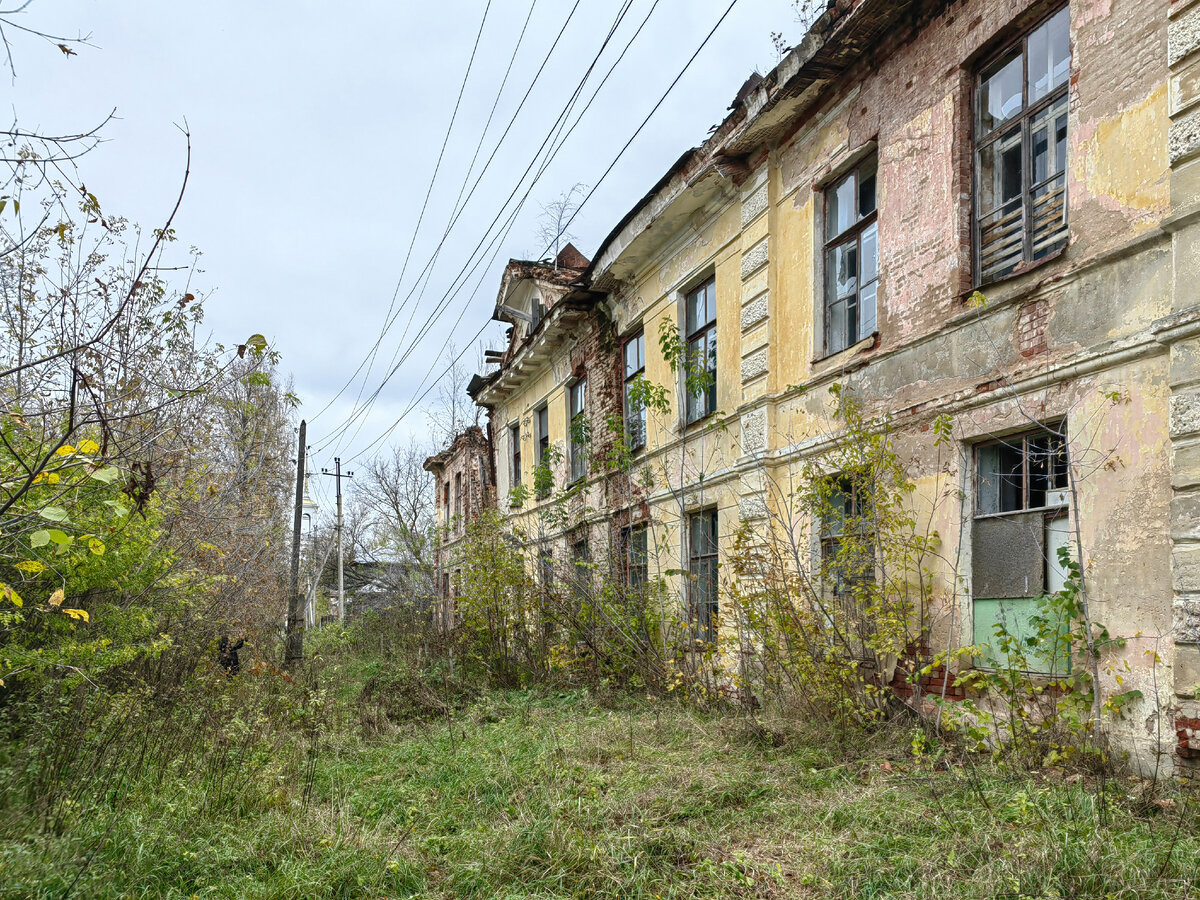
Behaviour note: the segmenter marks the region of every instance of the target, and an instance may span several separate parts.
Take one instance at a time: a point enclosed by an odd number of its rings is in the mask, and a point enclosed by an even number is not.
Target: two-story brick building
[[[659,575],[708,636],[723,628],[719,569],[742,522],[765,534],[788,523],[780,489],[829,448],[835,430],[829,385],[853,391],[876,421],[885,421],[915,487],[914,512],[940,540],[932,640],[970,645],[1002,617],[1027,620],[1035,597],[1062,584],[1056,549],[1071,546],[1088,579],[1093,617],[1130,641],[1105,656],[1143,696],[1116,725],[1122,743],[1144,761],[1173,750],[1186,759],[1200,744],[1200,341],[1200,2],[1192,0],[837,0],[772,73],[745,82],[727,117],[706,142],[686,153],[576,268],[510,263],[496,313],[514,327],[497,369],[476,378],[471,395],[489,410],[497,502],[526,538],[567,557],[598,543],[635,553],[641,577]],[[554,485],[576,485],[566,519],[538,517],[546,485],[530,484],[541,459],[551,459]],[[664,327],[711,378],[692,394],[662,351]],[[629,409],[623,398],[635,378],[666,387],[670,411]],[[627,478],[613,478],[609,452],[622,430],[633,459]],[[953,453],[935,449],[930,427],[938,417],[953,437]]]

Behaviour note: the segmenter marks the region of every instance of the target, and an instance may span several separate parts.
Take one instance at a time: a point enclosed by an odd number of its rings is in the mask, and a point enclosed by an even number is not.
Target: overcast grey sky
[[[315,467],[331,466],[335,451],[347,458],[430,431],[419,407],[389,431],[420,392],[423,378],[446,367],[444,344],[469,345],[490,314],[505,261],[541,252],[536,239],[540,207],[577,182],[594,184],[728,6],[725,0],[633,0],[573,112],[577,113],[648,13],[646,26],[537,182],[505,238],[477,255],[476,245],[518,181],[604,41],[625,0],[581,0],[553,55],[443,248],[426,284],[401,311],[371,370],[319,416],[375,342],[383,328],[487,1],[312,3],[213,2],[185,4],[146,0],[33,0],[20,21],[48,32],[90,35],[90,44],[69,59],[47,44],[23,39],[15,48],[16,79],[0,80],[21,127],[52,133],[80,132],[116,109],[102,145],[81,163],[81,176],[106,209],[152,228],[167,216],[182,176],[186,146],[176,124],[187,120],[193,143],[192,177],[176,227],[182,243],[202,249],[208,328],[226,345],[260,332],[280,351],[303,402]],[[797,41],[801,30],[788,0],[739,0],[716,34],[570,228],[586,256],[685,149],[702,142],[750,72],[774,65],[771,31]],[[530,7],[530,0],[492,0],[463,99],[398,297],[406,297],[442,236]],[[573,0],[537,0],[476,164],[473,182],[574,6]],[[346,429],[357,395],[376,392],[397,351],[412,349],[366,414]],[[478,260],[479,266],[417,342],[412,337],[452,289],[456,275]],[[495,322],[482,337],[495,340],[504,329]]]

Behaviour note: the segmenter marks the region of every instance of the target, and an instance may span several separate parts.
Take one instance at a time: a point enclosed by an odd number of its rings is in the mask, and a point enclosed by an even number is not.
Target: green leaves
[[[39,510],[38,515],[42,518],[54,522],[64,522],[68,520],[68,515],[66,511],[60,507],[54,506],[50,506]]]

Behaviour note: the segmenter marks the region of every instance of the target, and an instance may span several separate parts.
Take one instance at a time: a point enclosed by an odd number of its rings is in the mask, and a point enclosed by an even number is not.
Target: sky
[[[181,247],[197,246],[203,254],[198,278],[212,340],[232,346],[259,332],[279,351],[307,419],[310,467],[332,467],[335,454],[351,469],[394,444],[431,440],[424,405],[437,400],[436,380],[459,350],[469,371],[479,367],[479,342],[500,346],[504,325],[489,322],[505,261],[540,256],[546,244],[537,240],[541,210],[578,182],[595,189],[569,229],[577,247],[589,258],[609,231],[686,149],[702,142],[752,71],[767,72],[777,61],[771,33],[794,44],[803,33],[790,0],[738,0],[662,105],[602,182],[600,178],[729,6],[728,0],[537,0],[361,0],[357,3],[123,0],[32,0],[14,21],[52,34],[88,37],[69,58],[49,43],[19,36],[13,45],[14,72],[2,71],[0,95],[23,130],[70,134],[91,128],[115,109],[100,146],[80,162],[80,176],[105,209],[149,228],[161,224],[172,208],[186,166],[185,122],[192,139],[191,175],[175,227]],[[553,128],[598,53],[596,64],[558,138]],[[447,234],[460,192],[469,198]],[[591,102],[587,102],[622,50],[626,51]],[[605,39],[625,6],[625,15],[602,52]],[[24,1],[0,0],[1,11]]]

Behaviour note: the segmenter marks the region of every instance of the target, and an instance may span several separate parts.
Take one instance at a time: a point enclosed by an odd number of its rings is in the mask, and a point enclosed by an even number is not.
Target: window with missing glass
[[[568,390],[569,420],[569,436],[571,481],[578,481],[586,476],[586,449],[588,438],[586,415],[586,379],[580,379],[571,385]]]
[[[689,584],[688,594],[689,608],[689,618],[693,625],[695,636],[699,639],[711,642],[716,639],[718,608],[717,578],[718,556],[718,510],[712,509],[692,514],[688,518]]]
[[[641,398],[637,396],[637,386],[644,377],[645,367],[645,340],[644,331],[639,331],[624,343],[624,393],[626,438],[630,450],[636,450],[645,446],[646,436],[646,410]]]
[[[877,326],[878,241],[877,218],[877,157],[873,154],[825,191],[825,292],[825,355],[832,355],[875,333]]]
[[[1062,248],[1068,240],[1066,171],[1069,79],[1071,62],[1069,8],[1064,6],[1000,53],[997,59],[982,70],[977,84],[975,136],[976,193],[976,225],[975,230],[977,281],[981,284],[1001,278]]]
[[[693,423],[716,411],[717,342],[717,322],[715,278],[711,278],[688,293],[685,300],[685,331],[687,343],[687,367],[686,377],[688,382],[687,423]]]
[[[973,643],[989,646],[980,662],[985,665],[1011,664],[995,634],[999,625],[1018,642],[1007,646],[1022,647],[1023,667],[1031,671],[1050,674],[1065,674],[1070,665],[1058,646],[1036,646],[1042,595],[1063,589],[1069,575],[1060,558],[1060,549],[1072,550],[1069,511],[1070,472],[1065,423],[1049,423],[1026,432],[982,443],[975,447],[975,517],[972,530],[972,593]]]

